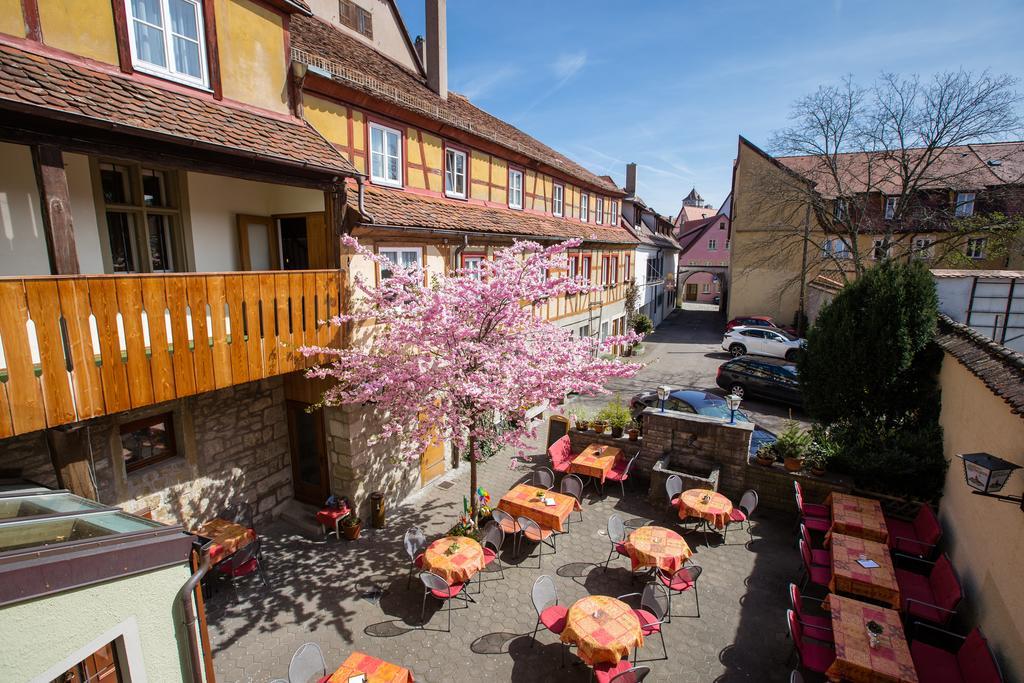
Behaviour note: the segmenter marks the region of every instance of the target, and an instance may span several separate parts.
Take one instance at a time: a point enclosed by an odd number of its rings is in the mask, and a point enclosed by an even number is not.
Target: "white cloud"
[[[473,73],[459,74],[458,80],[452,79],[457,84],[453,89],[472,100],[483,97],[494,90],[497,86],[515,77],[520,73],[517,68],[509,66],[489,67],[483,71],[477,70]]]
[[[560,85],[571,78],[583,69],[586,65],[588,60],[587,53],[583,51],[572,53],[564,53],[557,58],[552,65],[552,69],[556,77],[561,81]]]

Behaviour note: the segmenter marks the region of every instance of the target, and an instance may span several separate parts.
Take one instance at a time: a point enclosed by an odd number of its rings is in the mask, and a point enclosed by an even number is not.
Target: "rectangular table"
[[[217,518],[206,522],[199,527],[194,533],[200,536],[211,539],[213,544],[209,553],[214,564],[234,554],[237,550],[253,541],[256,536],[255,531],[242,525],[226,520]]]
[[[543,528],[550,529],[561,532],[570,513],[581,509],[578,502],[574,497],[539,488],[528,484],[520,484],[513,488],[500,499],[497,508],[515,517],[521,516],[526,517],[534,521]],[[552,498],[555,502],[555,506],[548,506],[536,497],[539,492],[546,497]]]
[[[918,679],[899,615],[896,611],[872,605],[833,594],[827,597],[825,606],[831,613],[836,659],[826,672],[830,681],[861,681],[873,683],[917,683]],[[873,621],[881,625],[883,630],[877,647],[871,648],[866,626],[868,621]]]
[[[617,459],[622,456],[622,451],[617,447],[598,444],[591,444],[572,460],[569,469],[570,473],[596,478],[603,484],[607,474],[614,466]]]
[[[337,670],[328,678],[328,683],[348,683],[349,679],[360,674],[365,674],[367,683],[414,683],[413,673],[407,669],[359,652],[353,652]]]
[[[825,502],[832,507],[832,525],[829,533],[838,533],[855,536],[882,543],[888,543],[888,530],[880,503],[876,500],[869,499],[851,495],[833,492]]]
[[[832,578],[828,588],[833,592],[849,593],[889,604],[895,609],[901,609],[901,595],[888,546],[881,543],[843,534],[831,534],[829,541],[832,563]],[[857,562],[861,555],[879,564],[878,568],[865,568]]]

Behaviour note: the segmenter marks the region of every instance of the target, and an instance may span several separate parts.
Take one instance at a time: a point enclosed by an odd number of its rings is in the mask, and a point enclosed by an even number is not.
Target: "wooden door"
[[[434,439],[422,455],[420,459],[421,485],[422,487],[445,472],[444,458],[445,450],[443,441]]]
[[[685,297],[687,301],[696,301],[698,297],[698,284],[686,284],[686,295]]]
[[[327,464],[323,409],[308,411],[310,404],[287,399],[286,404],[292,467],[292,474],[294,497],[301,502],[321,506],[330,494],[329,474]]]
[[[280,268],[279,239],[275,221],[272,217],[238,214],[236,220],[239,249],[239,261],[242,270],[276,270]]]
[[[329,235],[324,213],[316,213],[306,215],[306,220],[309,269],[330,269],[335,267],[333,256],[333,241]]]

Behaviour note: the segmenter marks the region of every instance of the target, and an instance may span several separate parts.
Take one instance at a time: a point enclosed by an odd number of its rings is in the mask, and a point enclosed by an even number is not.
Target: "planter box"
[[[670,476],[679,476],[682,480],[683,490],[698,488],[718,491],[720,468],[718,464],[691,458],[684,461],[674,458],[669,454],[657,461],[652,470],[650,487],[648,497],[649,502],[656,507],[667,506],[666,482]]]

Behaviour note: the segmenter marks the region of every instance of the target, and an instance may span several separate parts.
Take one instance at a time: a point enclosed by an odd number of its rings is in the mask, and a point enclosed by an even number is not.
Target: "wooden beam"
[[[61,149],[54,145],[33,145],[32,156],[40,200],[43,224],[52,275],[78,274],[80,272],[75,241],[67,180]]]
[[[25,29],[25,37],[33,41],[42,42],[42,34],[40,22],[38,0],[22,0],[22,6]]]
[[[88,429],[82,426],[70,428],[46,430],[47,442],[59,485],[75,494],[91,500],[98,500],[98,493],[94,484],[89,458]]]
[[[134,72],[130,47],[129,29],[126,8],[124,0],[111,0],[112,12],[114,21],[115,39],[120,70],[125,73],[130,74]]]
[[[209,78],[210,85],[215,100],[222,100],[223,92],[220,68],[219,50],[216,26],[215,2],[204,2],[202,6],[205,28],[205,36]]]

